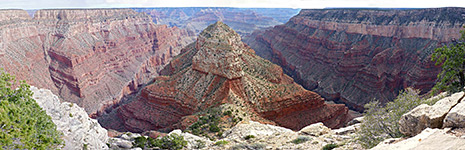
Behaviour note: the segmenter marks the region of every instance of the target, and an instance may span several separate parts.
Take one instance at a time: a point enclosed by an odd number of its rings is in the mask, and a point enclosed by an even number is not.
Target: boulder
[[[360,123],[363,121],[364,117],[365,116],[360,116],[362,117],[357,117],[348,122],[346,125],[349,126]]]
[[[426,128],[441,128],[443,125],[443,121],[447,114],[451,109],[453,107],[463,98],[464,92],[460,92],[452,95],[448,97],[442,99],[437,102],[433,106],[429,106],[425,104],[420,105],[411,111],[403,115],[399,121],[399,128],[400,132],[406,135],[410,136],[414,136],[422,131]]]
[[[465,101],[462,100],[461,102],[451,109],[444,119],[444,122],[443,127],[455,127],[464,128],[465,126]]]
[[[342,128],[331,130],[335,133],[333,134],[340,135],[345,135],[353,133],[355,133],[358,128],[359,128],[361,124],[359,123],[357,124],[356,124]]]
[[[323,123],[319,122],[319,123],[312,124],[308,126],[305,127],[298,132],[301,134],[303,134],[315,136],[320,136],[326,134],[328,134],[332,132],[330,128],[326,127]]]
[[[465,150],[465,139],[454,136],[446,133],[450,130],[448,129],[435,129],[427,128],[417,135],[411,138],[400,141],[398,139],[394,139],[394,141],[390,139],[386,140],[375,147],[371,150],[394,150],[392,149],[399,150],[434,150],[438,149],[445,150]]]

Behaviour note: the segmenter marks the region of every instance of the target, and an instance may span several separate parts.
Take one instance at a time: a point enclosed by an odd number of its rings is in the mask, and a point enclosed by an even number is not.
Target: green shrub
[[[332,143],[330,144],[328,144],[323,147],[322,150],[331,150],[338,147],[339,145]]]
[[[206,147],[206,143],[204,141],[200,140],[196,140],[196,142],[194,146],[192,147],[195,149],[201,149]]]
[[[213,145],[220,146],[226,145],[230,142],[229,141],[221,140],[214,143],[216,144]]]
[[[212,132],[219,132],[220,130],[220,129],[217,124],[210,124],[209,130]]]
[[[138,137],[134,138],[133,145],[133,147],[136,147],[145,148],[146,144],[148,145],[149,144],[147,140],[148,139],[143,136]]]
[[[378,101],[374,101],[369,103],[365,105],[366,111],[365,109],[364,119],[360,126],[360,130],[356,133],[356,141],[366,148],[371,148],[375,146],[379,143],[388,138],[394,138],[403,137],[404,135],[400,133],[398,121],[399,121],[402,115],[408,112],[417,106],[421,104],[433,104],[439,99],[427,99],[419,97],[419,90],[415,90],[408,88],[405,90],[400,92],[400,93],[394,101],[388,103],[383,107]]]
[[[18,84],[15,79],[15,77],[4,72],[0,68],[0,145],[0,149],[44,149],[48,148],[53,149],[57,149],[63,142],[59,137],[63,134],[56,130],[56,125],[52,122],[51,117],[47,115],[45,111],[32,99],[32,93],[29,88],[31,87],[21,80],[17,88],[12,87]]]
[[[156,139],[156,147],[162,148],[163,149],[178,150],[182,149],[182,148],[187,146],[187,142],[188,141],[184,140],[184,137],[174,133],[169,135],[168,135],[160,139]]]
[[[300,136],[298,137],[290,142],[292,142],[292,143],[296,144],[300,144],[305,142],[311,140],[311,138],[306,136]]]
[[[182,149],[182,148],[187,146],[187,142],[188,141],[184,140],[184,137],[174,133],[161,138],[154,139],[150,137],[146,138],[142,136],[134,138],[133,145],[133,147],[139,147],[144,149],[148,148],[152,148],[157,147],[162,149],[177,150]]]
[[[243,138],[246,140],[248,140],[254,138],[256,137],[253,135],[248,135]]]

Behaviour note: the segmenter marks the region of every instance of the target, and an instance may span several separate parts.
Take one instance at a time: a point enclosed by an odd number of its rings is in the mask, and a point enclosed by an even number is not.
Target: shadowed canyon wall
[[[434,49],[460,37],[459,31],[463,28],[465,21],[465,8],[432,8],[430,9],[411,9],[401,10],[389,9],[385,10],[379,9],[339,9],[303,10],[286,23],[267,30],[255,32],[244,40],[258,55],[282,66],[286,72],[307,89],[317,92],[325,98],[347,104],[351,109],[363,110],[363,105],[374,99],[386,102],[395,98],[399,91],[407,87],[419,88],[424,93],[429,91],[435,83],[436,76],[440,71],[440,67],[434,65],[430,57]]]

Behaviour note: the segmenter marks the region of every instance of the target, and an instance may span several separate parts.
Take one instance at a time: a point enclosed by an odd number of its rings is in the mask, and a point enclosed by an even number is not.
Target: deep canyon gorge
[[[78,116],[85,116],[80,107],[87,113],[88,117],[98,120],[99,126],[92,126],[92,131],[103,132],[98,135],[105,143],[109,139],[103,134],[123,136],[126,131],[155,138],[172,132],[189,131],[188,136],[205,136],[200,140],[207,141],[216,138],[231,138],[239,134],[244,137],[248,128],[268,138],[277,138],[267,132],[285,133],[294,139],[304,135],[312,136],[320,145],[345,140],[360,126],[351,122],[365,110],[364,105],[376,100],[384,104],[392,101],[404,90],[410,87],[420,90],[419,94],[428,94],[436,82],[442,67],[430,59],[435,48],[457,43],[465,26],[465,8],[456,7],[413,9],[386,9],[342,8],[328,9],[244,8],[187,7],[183,8],[68,9],[46,9],[32,10],[8,9],[0,10],[0,68],[33,86],[33,90],[42,93],[36,95],[47,109],[56,109],[46,105],[48,97],[53,97],[53,103],[60,104],[60,109],[75,109],[80,111]],[[454,99],[454,103],[447,105],[449,111],[460,103],[464,96],[453,96],[445,99]],[[338,134],[332,142],[313,134]],[[205,122],[212,123],[199,134],[194,126],[207,126]],[[73,111],[67,110],[64,116],[71,120]],[[425,131],[422,126],[413,136]],[[287,145],[290,150],[302,148]],[[99,140],[99,148],[106,147]],[[245,141],[233,141],[238,145]],[[445,120],[446,112],[439,121]],[[77,146],[81,143],[70,140]],[[114,143],[106,143],[108,148]]]

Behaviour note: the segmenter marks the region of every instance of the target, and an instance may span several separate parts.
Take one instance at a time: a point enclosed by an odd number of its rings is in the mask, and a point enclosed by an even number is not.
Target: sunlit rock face
[[[171,28],[164,25],[156,25],[151,22],[150,16],[127,9],[68,9],[64,10],[55,9],[51,10],[37,10],[32,19],[24,10],[0,10],[0,67],[21,79],[35,86],[49,89],[67,101],[75,103],[84,108],[90,113],[118,103],[122,96],[136,91],[142,85],[150,81],[164,65],[168,63],[171,58],[179,53],[181,48],[194,40],[189,37],[187,31],[175,27]]]

